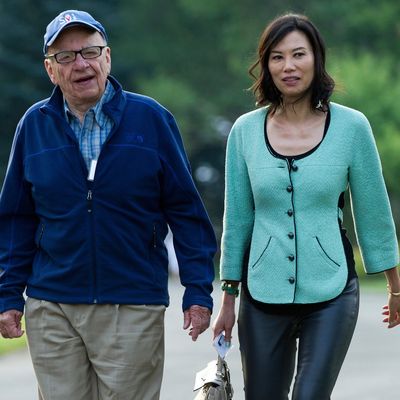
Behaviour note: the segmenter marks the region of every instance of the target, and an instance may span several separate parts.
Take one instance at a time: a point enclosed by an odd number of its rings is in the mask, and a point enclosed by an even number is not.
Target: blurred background
[[[338,0],[327,2],[316,0],[255,0],[239,1],[217,0],[117,0],[102,1],[76,0],[0,0],[0,184],[3,180],[13,134],[18,121],[28,107],[38,100],[49,96],[52,86],[44,70],[42,50],[45,27],[61,10],[77,8],[88,11],[105,25],[112,51],[112,73],[126,89],[154,97],[171,111],[177,119],[193,169],[193,174],[219,238],[221,234],[224,186],[224,158],[226,139],[233,122],[240,114],[254,109],[254,98],[248,89],[252,84],[247,71],[254,59],[259,37],[268,21],[279,14],[290,11],[304,13],[316,23],[326,41],[328,70],[337,82],[337,91],[332,100],[362,111],[371,122],[380,152],[386,180],[396,222],[400,227],[400,189],[398,172],[400,168],[400,67],[400,2],[396,0]],[[356,246],[348,200],[345,223],[352,241]],[[358,261],[362,280],[364,275]]]

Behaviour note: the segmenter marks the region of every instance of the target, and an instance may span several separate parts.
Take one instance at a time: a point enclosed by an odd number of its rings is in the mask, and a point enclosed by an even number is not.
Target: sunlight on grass
[[[26,341],[25,334],[23,337],[16,339],[8,339],[0,338],[0,356],[15,350],[21,349],[26,347]]]

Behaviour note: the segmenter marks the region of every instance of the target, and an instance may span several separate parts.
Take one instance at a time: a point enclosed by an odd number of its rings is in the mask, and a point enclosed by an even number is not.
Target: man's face
[[[61,64],[57,63],[54,57],[49,58],[44,61],[46,70],[52,83],[59,86],[66,100],[71,108],[85,112],[98,101],[104,92],[108,74],[110,73],[111,65],[110,47],[105,47],[99,57],[90,59],[85,59],[78,53],[75,60],[66,64]],[[47,54],[54,54],[63,51],[68,51],[73,50],[77,51],[90,46],[105,46],[105,41],[101,34],[95,31],[92,32],[81,26],[75,26],[64,30],[48,50]]]

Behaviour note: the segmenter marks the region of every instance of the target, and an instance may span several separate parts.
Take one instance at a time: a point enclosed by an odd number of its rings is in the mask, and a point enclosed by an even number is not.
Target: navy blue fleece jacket
[[[192,179],[189,165],[178,129],[172,115],[153,99],[124,91],[116,80],[110,77],[110,81],[116,91],[115,97],[102,108],[114,120],[114,127],[102,149],[98,161],[94,181],[87,181],[88,172],[75,137],[63,114],[63,95],[57,86],[51,97],[32,106],[23,117],[17,127],[6,176],[0,198],[0,313],[13,308],[23,311],[24,303],[23,293],[35,298],[62,303],[168,304],[168,259],[164,241],[168,225],[172,228],[182,284],[186,287],[183,299],[183,310],[195,304],[212,308],[211,290],[214,276],[213,259],[216,248],[214,232]]]

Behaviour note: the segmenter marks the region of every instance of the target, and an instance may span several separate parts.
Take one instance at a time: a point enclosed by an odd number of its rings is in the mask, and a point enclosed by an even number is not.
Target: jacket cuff
[[[198,305],[203,307],[207,307],[212,313],[213,309],[213,300],[211,296],[212,289],[213,289],[211,284],[209,288],[200,288],[192,286],[187,286],[184,293],[183,297],[182,306],[182,310],[184,311],[188,309],[193,305]]]

